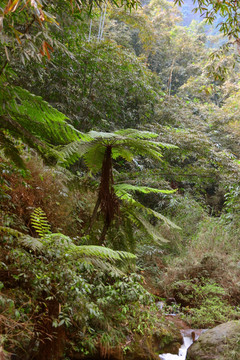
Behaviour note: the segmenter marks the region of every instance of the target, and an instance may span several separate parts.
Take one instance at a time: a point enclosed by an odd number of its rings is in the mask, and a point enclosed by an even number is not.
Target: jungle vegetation
[[[157,359],[160,352],[177,339],[177,331],[165,315],[174,310],[192,327],[210,327],[240,317],[240,231],[240,163],[239,2],[224,3],[198,0],[195,5],[202,15],[203,22],[192,21],[188,27],[182,25],[181,1],[152,0],[142,4],[136,0],[52,1],[0,0],[0,303],[0,359],[44,360],[77,359]],[[209,31],[220,14],[219,32]]]

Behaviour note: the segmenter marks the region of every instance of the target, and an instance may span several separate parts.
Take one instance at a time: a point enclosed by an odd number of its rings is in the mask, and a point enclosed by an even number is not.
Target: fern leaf
[[[69,144],[65,146],[60,149],[60,152],[62,156],[62,160],[60,160],[59,164],[64,166],[66,167],[74,163],[94,146],[94,141],[87,141],[89,142],[81,141],[76,141]]]
[[[110,272],[114,275],[121,276],[125,275],[123,271],[122,271],[117,267],[110,263],[105,260],[103,260],[99,258],[88,257],[84,257],[81,261],[82,263],[91,264],[95,267],[100,269],[101,270],[106,271],[110,273]]]
[[[50,226],[47,220],[46,214],[44,212],[41,208],[36,208],[31,215],[31,223],[33,227],[36,231],[38,235],[42,238],[43,238],[48,234],[50,234]]]
[[[119,146],[115,145],[114,145],[112,149],[112,158],[114,159],[118,159],[116,158],[121,157],[127,161],[129,161],[128,162],[133,160],[133,154],[131,150],[124,148],[120,145]]]
[[[17,243],[25,247],[34,251],[38,251],[42,250],[43,246],[43,245],[39,240],[28,235],[22,233],[15,229],[14,229],[7,227],[0,226],[0,234],[7,236],[11,236],[17,239]]]
[[[20,87],[15,87],[13,90],[14,98],[8,109],[13,116],[15,120],[19,122],[23,126],[27,125],[27,129],[33,134],[40,136],[41,139],[53,144],[68,143],[75,140],[82,139],[87,140],[88,136],[80,132],[67,123],[68,118],[63,114],[46,102],[40,97],[30,93],[30,92]]]
[[[120,260],[135,259],[136,257],[135,255],[127,252],[121,251],[116,251],[105,247],[89,245],[81,246],[72,245],[69,250],[69,253],[75,255],[73,256],[82,257],[86,256],[89,257],[95,257],[104,259],[109,260]]]
[[[160,245],[163,243],[166,243],[170,241],[166,239],[165,239],[158,230],[137,211],[132,209],[132,211],[128,211],[127,214],[131,221],[136,225],[138,229],[140,229],[146,233],[147,235],[151,237],[154,242]]]
[[[174,223],[163,215],[158,212],[155,211],[149,208],[146,208],[146,212],[151,215],[152,215],[158,219],[163,221],[163,222],[171,227],[176,229],[181,230],[181,228]]]
[[[154,138],[158,137],[158,134],[152,132],[146,131],[142,131],[134,129],[128,128],[129,129],[124,129],[116,131],[115,134],[120,134],[118,135],[126,136],[132,138],[147,139]]]
[[[91,131],[88,134],[91,138],[96,139],[111,139],[116,137],[116,133],[114,132],[115,133],[105,132]]]
[[[143,186],[138,186],[130,184],[122,183],[124,184],[115,184],[114,187],[115,190],[117,195],[119,194],[120,198],[125,192],[131,191],[129,192],[139,192],[147,194],[152,193],[173,194],[172,193],[176,192],[176,190],[163,190],[149,187]]]
[[[78,246],[74,244],[70,237],[64,235],[60,233],[53,233],[48,235],[48,241],[55,244],[56,246],[60,246],[64,248],[64,252],[67,254],[68,258],[70,257],[75,259],[79,261],[84,261],[86,258],[91,259],[96,259],[104,261],[120,261],[133,260],[137,257],[133,254],[128,252],[122,251],[116,251],[106,247],[100,246],[90,245],[86,245]]]
[[[133,206],[137,208],[135,209],[140,209],[147,214],[153,216],[158,219],[162,221],[166,224],[173,228],[180,230],[182,229],[174,223],[163,215],[143,205],[139,202],[135,200],[131,195],[130,197],[128,193],[126,196],[126,192],[122,194],[124,195],[122,197],[120,193],[120,198],[128,204]]]

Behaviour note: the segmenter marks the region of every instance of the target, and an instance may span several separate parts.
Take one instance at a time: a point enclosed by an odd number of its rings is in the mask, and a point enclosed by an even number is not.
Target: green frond
[[[122,157],[124,159],[129,162],[133,160],[133,152],[128,149],[124,148],[120,145],[114,145],[112,149],[112,157],[113,159],[117,159],[118,157]]]
[[[68,258],[74,259],[78,261],[84,261],[92,259],[105,261],[105,262],[134,260],[137,257],[133,254],[128,252],[122,251],[117,251],[103,246],[87,245],[78,246],[74,244],[71,238],[67,236],[60,233],[51,233],[44,237],[47,241],[46,245],[47,244],[53,244],[58,247],[62,247],[65,254]]]
[[[52,144],[65,144],[80,139],[87,140],[88,136],[80,132],[67,123],[68,118],[63,114],[46,102],[40,97],[30,93],[30,92],[20,87],[14,87],[13,92],[14,96],[13,101],[9,104],[8,109],[14,120],[18,121],[23,126],[27,126],[27,128],[31,133]]]
[[[69,254],[71,254],[78,258],[85,257],[96,257],[102,259],[113,261],[114,260],[126,260],[135,259],[136,257],[135,255],[127,252],[121,251],[116,251],[106,247],[90,245],[81,246],[71,245],[69,249]]]
[[[75,141],[63,147],[59,150],[63,159],[59,161],[60,166],[61,165],[67,167],[73,164],[81,157],[85,154],[94,146],[95,142],[96,141],[92,141],[88,140],[90,141]]]
[[[43,246],[43,245],[39,240],[28,235],[22,233],[15,229],[14,229],[7,227],[0,226],[0,234],[2,234],[2,236],[11,236],[17,239],[17,244],[27,248],[34,251],[38,251],[42,250]]]
[[[94,173],[97,173],[102,167],[104,157],[106,149],[103,145],[102,143],[94,142],[93,146],[89,149],[89,151],[84,154],[83,157],[84,161],[89,169]]]
[[[40,208],[36,208],[31,215],[31,223],[33,227],[36,231],[38,235],[42,238],[43,238],[48,234],[50,234],[50,226],[48,222],[47,217],[44,211]]]
[[[122,271],[118,268],[112,264],[108,262],[105,261],[107,260],[103,260],[99,258],[87,257],[85,257],[81,259],[81,261],[82,263],[91,264],[95,267],[100,269],[101,270],[105,271],[110,272],[114,275],[122,276],[125,275],[123,271]]]
[[[147,140],[131,138],[125,138],[120,141],[118,147],[121,143],[122,147],[124,147],[131,150],[132,154],[136,156],[140,155],[149,157],[161,161],[162,156],[161,152],[161,148],[158,144],[154,142],[150,142]]]
[[[116,137],[116,133],[114,132],[115,133],[105,132],[101,132],[95,131],[91,130],[93,131],[88,132],[88,135],[93,139],[111,139]]]
[[[151,215],[152,215],[156,218],[163,221],[163,222],[171,227],[176,229],[181,230],[181,228],[164,216],[158,212],[155,211],[151,209],[146,207],[146,212]]]
[[[140,214],[141,213],[135,210],[137,209],[129,209],[126,214],[129,218],[135,225],[139,230],[141,230],[146,233],[146,234],[152,238],[152,240],[158,244],[166,243],[169,242],[168,240],[164,238],[158,230],[148,221]]]
[[[172,144],[160,142],[158,141],[154,141],[148,140],[148,144],[151,145],[156,148],[167,148],[178,149],[178,146]]]
[[[50,162],[57,159],[61,158],[60,154],[53,146],[67,144],[81,139],[86,141],[90,139],[88,135],[77,130],[68,123],[68,118],[63,114],[46,102],[40,97],[32,94],[21,87],[8,85],[7,91],[4,90],[6,86],[0,87],[0,131],[7,131],[15,139],[20,139],[30,147],[36,149],[44,158]],[[1,136],[0,142],[8,157],[15,156],[12,160],[19,163],[18,155],[11,143]],[[0,78],[0,85],[4,84],[5,78]]]
[[[128,204],[136,208],[136,212],[138,208],[139,209],[140,209],[145,213],[149,215],[153,216],[158,219],[162,221],[169,226],[176,229],[181,230],[181,228],[174,223],[163,215],[145,206],[136,200],[126,192],[124,194],[124,191],[122,197],[120,192],[119,194],[121,199],[127,203],[125,204]]]
[[[130,128],[128,129],[124,129],[116,131],[115,130],[115,134],[117,134],[131,138],[147,139],[156,138],[158,137],[158,134],[148,131],[141,131],[136,129],[132,129]]]
[[[115,184],[114,187],[115,190],[117,195],[118,195],[118,193],[120,198],[122,193],[123,196],[125,192],[139,192],[147,194],[152,193],[173,194],[172,193],[176,192],[176,190],[164,190],[148,187],[144,186],[140,186],[124,183],[122,184]]]
[[[34,238],[28,235],[21,235],[23,236],[19,238],[19,241],[22,246],[32,250],[35,251],[41,251],[43,248],[43,244],[36,238]]]

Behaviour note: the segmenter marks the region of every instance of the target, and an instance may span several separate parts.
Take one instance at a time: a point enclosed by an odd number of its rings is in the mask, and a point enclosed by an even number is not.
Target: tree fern
[[[90,221],[89,232],[96,218],[99,206],[104,216],[104,226],[99,241],[100,244],[104,239],[109,226],[117,213],[119,212],[119,204],[118,197],[125,197],[129,200],[132,198],[127,191],[139,191],[147,193],[154,192],[165,193],[169,194],[172,191],[153,189],[146,187],[139,188],[129,185],[122,185],[114,186],[113,172],[112,165],[112,160],[120,157],[128,161],[132,161],[135,156],[140,155],[150,157],[157,160],[161,160],[162,156],[161,152],[163,148],[176,148],[176,146],[155,141],[153,141],[158,135],[151,132],[132,129],[127,129],[109,133],[92,131],[88,133],[89,138],[86,140],[75,141],[61,149],[63,159],[62,164],[68,166],[76,161],[77,157],[82,157],[91,172],[96,173],[101,170],[101,176],[98,193],[98,198]]]

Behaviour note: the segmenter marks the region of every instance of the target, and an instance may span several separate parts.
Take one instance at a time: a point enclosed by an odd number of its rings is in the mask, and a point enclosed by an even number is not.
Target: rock
[[[225,360],[240,359],[239,351],[240,353],[240,321],[231,321],[217,326],[212,329],[208,330],[201,335],[197,341],[192,344],[188,350],[186,360]]]

